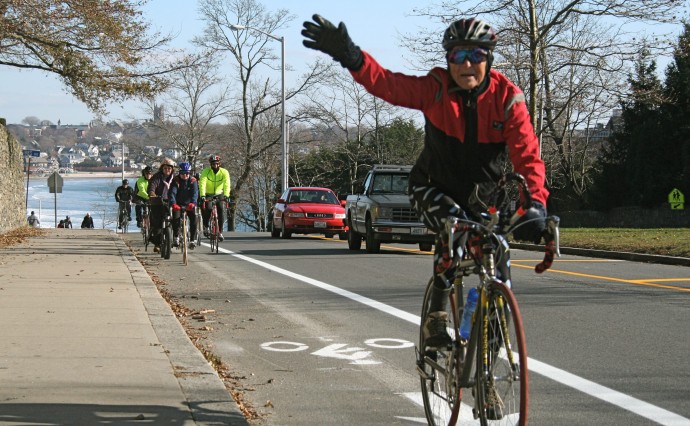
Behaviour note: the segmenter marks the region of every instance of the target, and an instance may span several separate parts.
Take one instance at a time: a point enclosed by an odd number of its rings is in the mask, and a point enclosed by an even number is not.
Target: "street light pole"
[[[286,98],[285,87],[285,37],[278,37],[254,27],[239,25],[232,25],[231,23],[230,28],[235,31],[246,29],[254,30],[281,43],[281,145],[282,149],[281,162],[281,193],[288,189],[288,153],[287,138],[286,117],[285,102]]]

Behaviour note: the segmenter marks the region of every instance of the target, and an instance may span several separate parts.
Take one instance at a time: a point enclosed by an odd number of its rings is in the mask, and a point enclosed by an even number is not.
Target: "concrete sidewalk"
[[[0,250],[0,424],[88,425],[103,424],[248,425],[246,420],[216,373],[193,344],[142,266],[118,236],[107,230],[49,229],[45,236],[30,238],[23,243]]]

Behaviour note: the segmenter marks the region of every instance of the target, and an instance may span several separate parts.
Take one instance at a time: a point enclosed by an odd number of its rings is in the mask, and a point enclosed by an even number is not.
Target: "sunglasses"
[[[473,64],[477,64],[486,61],[488,57],[488,51],[484,49],[480,48],[476,48],[469,50],[455,50],[448,54],[448,58],[449,62],[455,64],[463,64],[467,59]]]
[[[188,175],[191,173],[184,171],[180,171],[179,174],[182,175]]]

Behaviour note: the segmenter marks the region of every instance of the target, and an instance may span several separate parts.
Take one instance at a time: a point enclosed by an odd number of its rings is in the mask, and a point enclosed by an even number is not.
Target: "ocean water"
[[[47,178],[30,178],[28,190],[27,218],[33,210],[39,218],[42,228],[54,228],[59,221],[69,215],[74,228],[79,228],[86,213],[90,213],[94,221],[94,227],[100,229],[116,229],[118,204],[115,200],[115,190],[121,183],[120,174],[111,178],[64,178],[62,192],[55,194],[50,193],[47,182]],[[129,228],[129,232],[138,232],[135,220],[134,207],[132,207],[132,221]],[[24,190],[27,190],[25,181]]]

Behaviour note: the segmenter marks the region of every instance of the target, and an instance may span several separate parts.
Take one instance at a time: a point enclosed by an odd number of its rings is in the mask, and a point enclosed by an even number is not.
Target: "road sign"
[[[675,187],[668,195],[668,201],[670,205],[672,210],[684,210],[684,196],[682,192]]]
[[[49,193],[62,193],[63,179],[57,172],[54,172],[48,177],[47,182],[49,189]]]
[[[36,150],[24,149],[23,151],[23,155],[26,157],[30,156],[33,157],[40,157],[40,150]]]

